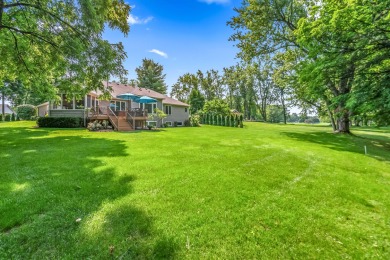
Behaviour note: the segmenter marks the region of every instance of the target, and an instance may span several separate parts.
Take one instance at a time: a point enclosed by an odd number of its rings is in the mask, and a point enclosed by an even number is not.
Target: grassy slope
[[[358,129],[355,136],[333,135],[327,127],[273,125],[249,122],[244,129],[204,126],[200,128],[172,128],[157,132],[151,131],[128,133],[92,133],[82,129],[78,130],[34,129],[31,122],[0,123],[0,258],[110,258],[109,247],[114,246],[113,256],[127,258],[257,258],[261,257],[274,258],[390,258],[390,130]],[[368,147],[368,156],[364,156],[364,144]]]

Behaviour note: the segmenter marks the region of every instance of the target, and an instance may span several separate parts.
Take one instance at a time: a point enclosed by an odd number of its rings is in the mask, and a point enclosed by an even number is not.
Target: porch
[[[90,109],[87,114],[87,118],[90,120],[109,120],[115,129],[119,131],[128,131],[138,129],[144,129],[146,126],[146,122],[148,118],[148,114],[147,110],[142,109],[138,108],[131,108],[125,111],[121,110],[117,111],[116,110],[112,110],[110,106],[106,107],[102,107],[98,106],[98,107]]]

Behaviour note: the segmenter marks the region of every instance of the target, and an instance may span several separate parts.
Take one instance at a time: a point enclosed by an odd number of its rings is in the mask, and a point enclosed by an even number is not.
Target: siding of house
[[[73,110],[69,109],[70,110],[50,110],[50,116],[53,117],[79,117],[84,118],[84,110],[76,110],[78,109]]]
[[[38,116],[40,117],[44,117],[48,111],[49,110],[49,106],[48,101],[46,105],[46,103],[41,105],[37,107],[38,109]]]
[[[165,112],[165,106],[172,106],[171,107],[171,115],[168,115],[164,120],[164,122],[171,122],[173,127],[175,121],[178,122],[182,122],[183,126],[185,121],[189,119],[189,110],[187,107],[170,105],[165,105],[164,103],[164,107],[163,111]],[[187,112],[184,111],[187,109]]]

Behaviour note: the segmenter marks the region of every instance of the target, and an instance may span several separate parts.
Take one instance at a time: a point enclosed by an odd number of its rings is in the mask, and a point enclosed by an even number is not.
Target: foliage
[[[37,121],[37,126],[45,128],[45,127],[52,128],[77,128],[82,126],[83,122],[82,118],[76,117],[39,117]]]
[[[37,113],[37,109],[36,107],[32,105],[27,104],[25,105],[21,105],[16,108],[16,111],[18,115],[21,120],[30,120],[33,115],[34,117]]]
[[[13,114],[12,112],[10,121],[16,121],[16,117],[14,112]]]
[[[191,127],[191,119],[188,119],[184,121],[184,126],[187,127]]]
[[[165,83],[165,79],[166,75],[164,74],[163,73],[163,66],[158,63],[153,61],[154,60],[144,58],[142,61],[142,65],[136,68],[138,87],[146,88],[165,94],[167,90],[167,87]]]
[[[177,82],[172,86],[171,91],[171,96],[183,102],[190,102],[190,96],[193,90],[198,88],[199,85],[197,75],[189,73],[186,73],[178,78]],[[196,96],[200,94],[195,93],[197,94]],[[203,101],[204,103],[204,99],[203,97]]]
[[[3,121],[9,122],[10,120],[11,122],[11,115],[9,114],[5,114],[3,117]]]
[[[228,105],[225,100],[219,99],[215,99],[207,101],[206,101],[204,106],[203,108],[203,112],[217,115],[228,115],[230,114],[230,110]],[[215,120],[214,117],[213,120]]]
[[[223,97],[224,90],[223,81],[222,77],[217,70],[212,69],[205,72],[198,70],[197,73],[198,80],[200,87],[202,90],[206,100],[209,101],[215,99],[222,99]]]
[[[190,113],[193,114],[194,114],[202,110],[205,103],[205,99],[204,97],[197,88],[193,88],[189,96],[188,103],[189,101],[190,107]]]
[[[166,115],[165,112],[158,108],[156,108],[154,112],[154,114],[149,114],[148,116],[149,120],[157,120],[159,122],[158,125],[162,125],[162,123],[163,119],[167,117],[167,113]]]
[[[268,122],[273,123],[279,123],[283,121],[283,110],[281,106],[275,105],[271,105],[267,107],[267,112]]]
[[[237,41],[240,49],[239,56],[247,62],[251,62],[259,58],[272,57],[276,66],[273,72],[273,79],[280,90],[281,104],[286,116],[285,97],[294,96],[296,104],[313,107],[323,114],[326,110],[334,131],[349,133],[350,119],[362,118],[369,114],[375,115],[379,118],[390,113],[389,76],[388,72],[390,68],[390,38],[388,12],[390,5],[390,1],[349,1],[345,0],[337,1],[328,0],[314,1],[261,0],[257,1],[244,0],[242,7],[236,9],[237,15],[228,23],[235,31],[230,40]]]
[[[112,43],[102,39],[102,33],[106,28],[117,29],[125,35],[129,32],[129,24],[127,20],[131,6],[122,0],[69,1],[47,0],[15,1],[5,0],[1,3],[0,14],[0,41],[2,45],[0,52],[2,59],[0,66],[0,89],[6,81],[22,83],[32,93],[44,94],[53,97],[58,89],[70,93],[85,93],[89,91],[98,89],[104,92],[109,91],[102,85],[102,80],[107,80],[110,76],[121,77],[127,73],[122,64],[126,56],[122,43]]]
[[[190,122],[190,126],[195,127],[199,127],[200,125],[200,116],[197,114],[193,114],[195,115],[191,115],[189,120]]]

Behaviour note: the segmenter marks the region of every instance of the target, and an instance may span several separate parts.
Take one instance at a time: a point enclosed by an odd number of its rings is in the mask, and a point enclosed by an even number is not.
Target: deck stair
[[[133,124],[131,124],[127,121],[126,116],[119,116],[118,119],[118,126],[117,130],[120,131],[133,131],[134,129],[132,125]]]

